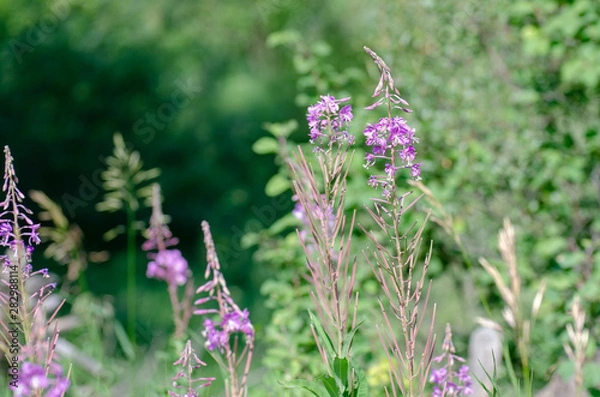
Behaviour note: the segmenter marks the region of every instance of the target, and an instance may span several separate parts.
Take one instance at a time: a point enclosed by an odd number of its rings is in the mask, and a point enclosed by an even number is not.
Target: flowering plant
[[[62,368],[56,360],[55,348],[59,337],[58,324],[52,322],[65,301],[59,304],[47,319],[46,314],[46,302],[56,287],[56,283],[49,283],[45,281],[49,276],[47,269],[34,270],[31,256],[35,246],[41,242],[38,233],[40,225],[31,220],[32,211],[23,204],[25,196],[18,188],[18,180],[9,146],[5,146],[4,151],[5,156],[4,179],[2,190],[7,195],[1,204],[0,223],[0,246],[6,247],[7,253],[0,256],[3,274],[8,276],[0,280],[7,290],[0,290],[0,297],[4,310],[4,317],[0,321],[3,331],[0,347],[5,354],[9,365],[10,380],[9,385],[15,396],[42,396],[63,397],[69,387],[69,374],[64,377]]]
[[[216,301],[218,308],[197,308],[193,314],[205,316],[212,314],[216,314],[220,320],[216,322],[210,318],[205,318],[203,335],[206,339],[205,346],[228,376],[225,381],[226,397],[242,397],[248,395],[247,386],[247,381],[253,354],[255,334],[254,328],[249,318],[249,313],[247,309],[241,310],[232,298],[220,268],[220,264],[215,248],[209,225],[205,220],[202,225],[206,250],[207,265],[204,278],[209,280],[197,289],[196,294],[208,293],[208,296],[196,300],[195,305],[203,306],[212,301]],[[243,349],[240,345],[240,333],[244,336]],[[241,371],[238,369],[243,365]]]
[[[149,262],[146,274],[147,277],[166,281],[173,312],[175,331],[174,338],[182,339],[188,327],[191,315],[191,301],[193,293],[193,276],[187,262],[179,250],[170,248],[178,244],[178,239],[174,237],[167,225],[167,217],[163,214],[162,209],[159,184],[153,184],[152,207],[153,209],[149,227],[146,232],[148,238],[142,245],[143,250],[148,251]],[[184,297],[180,300],[177,287],[185,285]],[[149,252],[155,250],[158,252]]]

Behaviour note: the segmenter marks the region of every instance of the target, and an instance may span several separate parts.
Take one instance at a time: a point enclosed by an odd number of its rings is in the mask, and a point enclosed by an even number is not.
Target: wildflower
[[[27,361],[23,363],[17,387],[11,386],[13,393],[13,397],[22,397],[36,395],[42,395],[39,393],[46,392],[43,395],[47,397],[63,397],[70,385],[69,379],[62,376],[62,368],[56,364],[50,366],[51,370],[48,374],[43,366]]]
[[[310,132],[309,131],[310,142],[323,144],[323,146],[345,141],[349,144],[353,143],[354,137],[344,130],[345,126],[353,120],[352,108],[351,105],[345,105],[340,109],[340,104],[347,102],[350,98],[337,99],[332,96],[321,96],[321,100],[308,108],[307,120]]]
[[[431,373],[430,382],[431,382],[435,384],[440,384],[446,377],[448,372],[446,368],[444,367],[443,367],[439,369],[433,369]]]
[[[249,313],[248,309],[244,309],[242,312],[236,311],[228,313],[223,317],[222,326],[224,330],[230,333],[237,332],[241,332],[250,337],[253,337],[254,333],[253,327],[249,319]]]
[[[210,352],[218,348],[220,349],[224,348],[228,340],[228,335],[224,331],[220,331],[215,328],[213,321],[209,319],[205,319],[204,324],[203,322],[205,328],[202,334],[206,339],[205,346]]]
[[[223,275],[220,270],[220,265],[208,223],[202,222],[206,252],[207,264],[205,275],[207,282],[196,290],[197,293],[208,293],[208,297],[198,299],[194,304],[202,305],[215,300],[218,308],[206,308],[194,310],[194,314],[200,315],[217,314],[219,320],[216,322],[209,318],[205,319],[203,323],[204,327],[202,334],[206,340],[205,345],[210,352],[217,351],[221,354],[216,359],[228,375],[226,386],[231,391],[229,395],[234,396],[242,396],[245,389],[253,352],[255,333],[249,318],[249,313],[247,309],[241,310],[231,297]],[[242,349],[235,335],[243,332],[245,336],[245,343]],[[246,363],[244,369],[239,372],[238,368],[245,358]],[[230,343],[233,336],[234,342]],[[332,106],[329,102],[328,106]]]
[[[373,175],[372,174],[369,178],[368,185],[374,188],[376,188],[378,187],[378,183],[377,178]]]
[[[8,146],[5,146],[4,150],[5,156],[5,161],[4,180],[2,190],[6,195],[4,201],[0,203],[3,211],[0,214],[0,246],[8,247],[14,254],[17,258],[15,260],[21,265],[22,277],[29,278],[32,268],[29,264],[34,245],[38,245],[41,241],[38,232],[40,224],[34,223],[30,217],[32,211],[23,204],[25,196],[18,188],[18,179],[14,167],[12,155]],[[3,264],[8,265],[10,261],[9,256],[5,255],[1,257]],[[26,241],[22,238],[29,237]]]
[[[403,168],[411,168],[411,178],[420,180],[420,168],[418,164],[413,164],[416,154],[414,145],[418,140],[415,135],[415,129],[409,126],[404,118],[392,115],[391,109],[398,109],[406,113],[411,113],[407,102],[403,99],[394,84],[390,69],[380,57],[369,48],[364,47],[365,51],[371,56],[380,71],[380,79],[372,97],[381,97],[366,109],[371,110],[384,103],[388,103],[388,113],[387,117],[380,118],[377,123],[367,125],[363,131],[366,141],[366,145],[371,148],[371,153],[367,153],[365,160],[365,168],[369,168],[375,165],[377,159],[381,159],[386,162],[385,173],[390,183],[389,189],[383,191],[384,198],[389,199],[395,191],[395,181],[396,170]]]
[[[396,172],[398,168],[388,163],[386,163],[385,166],[385,173],[390,179],[395,177]]]
[[[7,221],[3,221],[1,222],[0,223],[0,245],[6,246],[7,245],[12,233],[12,228],[9,222]]]
[[[185,284],[190,274],[187,262],[179,250],[174,249],[170,250],[164,250],[157,253],[153,261],[149,262],[146,274],[148,278],[154,278],[166,281],[169,285],[178,285],[180,286]]]
[[[49,382],[45,374],[45,370],[41,365],[33,364],[29,362],[25,362],[22,366],[18,387],[14,388],[14,396],[25,396],[33,392],[45,389],[48,386]]]
[[[447,323],[445,336],[442,348],[442,354],[433,358],[433,362],[447,362],[439,369],[432,368],[429,382],[433,384],[433,397],[454,396],[464,396],[473,394],[472,383],[469,373],[469,367],[463,364],[457,372],[453,369],[455,361],[464,362],[463,358],[455,354],[455,349],[452,340],[451,326]]]
[[[17,305],[12,322],[22,324],[23,339],[20,343],[20,352],[18,358],[12,350],[3,349],[7,357],[12,356],[11,360],[22,362],[20,377],[17,385],[10,385],[14,396],[43,395],[54,397],[62,397],[69,386],[68,378],[62,378],[62,368],[51,359],[43,360],[44,365],[40,365],[40,356],[54,357],[54,347],[58,338],[58,328],[55,328],[51,343],[47,345],[43,343],[48,331],[48,325],[42,305],[56,287],[56,283],[42,283],[36,290],[29,292],[24,286],[26,279],[38,275],[48,278],[48,269],[33,271],[31,256],[35,246],[41,242],[38,232],[40,225],[32,221],[31,216],[33,212],[23,204],[25,196],[18,188],[18,181],[9,147],[4,147],[5,158],[4,179],[2,189],[6,196],[0,204],[2,208],[0,215],[0,245],[8,248],[8,254],[0,256],[0,260],[11,273],[10,298],[7,292],[0,292],[0,300],[6,302],[11,301],[11,309],[15,301]],[[0,324],[4,329],[8,329],[7,323],[0,319]],[[55,310],[51,317],[56,316],[64,301]],[[15,284],[14,279],[20,280]]]
[[[371,152],[366,154],[365,161],[365,167],[369,168],[374,165],[377,159],[387,160],[385,172],[390,180],[395,177],[395,172],[388,172],[390,167],[394,167],[395,170],[402,168],[411,168],[411,176],[418,172],[418,167],[414,167],[413,162],[416,155],[416,151],[414,145],[418,141],[415,135],[415,130],[407,125],[406,120],[400,117],[386,118],[380,118],[376,124],[368,124],[363,131],[366,141],[366,145],[371,148]]]
[[[160,190],[159,184],[154,184],[152,198],[152,213],[149,227],[146,231],[147,240],[143,243],[142,248],[147,251],[158,250],[158,252],[148,252],[149,261],[146,275],[147,277],[166,281],[173,310],[173,319],[175,326],[175,338],[183,338],[191,317],[191,302],[194,291],[192,273],[185,258],[178,249],[168,249],[178,244],[178,239],[174,237],[167,225],[168,218],[163,214]],[[186,284],[184,295],[181,300],[178,294],[178,287]]]

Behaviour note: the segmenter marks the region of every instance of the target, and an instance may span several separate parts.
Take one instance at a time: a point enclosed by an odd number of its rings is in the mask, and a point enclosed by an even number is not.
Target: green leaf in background
[[[294,119],[292,119],[282,123],[264,123],[263,128],[274,136],[277,137],[281,137],[286,138],[290,136],[292,132],[294,132],[298,127],[298,122]]]
[[[567,241],[561,236],[555,236],[557,237],[552,237],[538,241],[535,246],[535,250],[536,254],[545,257],[552,257],[563,251],[567,248]]]
[[[594,387],[600,385],[600,364],[596,362],[589,362],[584,365],[583,369],[584,379],[584,386],[589,387]]]
[[[300,33],[296,30],[281,30],[283,31],[278,31],[270,34],[267,38],[267,46],[272,47],[282,46],[295,44],[301,41],[302,37]]]
[[[265,187],[265,193],[270,197],[274,197],[279,195],[290,189],[290,183],[288,178],[280,174],[276,174],[270,178]]]
[[[279,144],[276,139],[269,137],[262,137],[255,142],[252,146],[252,150],[257,154],[273,154],[278,152],[279,148]]]

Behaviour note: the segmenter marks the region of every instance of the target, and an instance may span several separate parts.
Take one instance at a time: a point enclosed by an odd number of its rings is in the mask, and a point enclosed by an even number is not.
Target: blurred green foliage
[[[598,222],[600,186],[599,82],[595,65],[600,58],[598,36],[600,6],[595,2],[501,1],[489,6],[473,1],[408,3],[378,1],[367,4],[356,2],[335,3],[345,26],[355,27],[344,32],[344,49],[333,44],[328,48],[326,42],[303,43],[303,32],[285,31],[272,34],[267,43],[287,45],[299,78],[297,104],[315,103],[318,94],[352,95],[355,107],[364,107],[376,78],[374,69],[364,66],[371,78],[344,79],[345,72],[332,73],[331,64],[345,52],[355,53],[366,43],[386,59],[399,82],[398,86],[415,111],[409,118],[421,138],[418,157],[423,160],[424,183],[452,221],[451,229],[459,235],[463,248],[456,245],[456,236],[431,223],[428,236],[434,241],[431,275],[435,277],[432,301],[438,301],[438,325],[450,321],[464,338],[473,327],[475,315],[490,316],[501,323],[502,304],[489,276],[478,268],[466,271],[481,256],[496,258],[497,231],[506,216],[518,226],[518,251],[526,298],[530,302],[543,277],[550,285],[535,332],[532,361],[537,389],[546,383],[563,353],[568,308],[575,293],[583,295],[590,318],[598,318],[597,290],[600,239]],[[277,278],[290,285],[303,272],[300,266],[290,273],[286,259],[293,245],[293,232],[278,243],[264,241],[255,258],[278,268],[286,263],[287,272],[277,272]],[[270,279],[262,289],[283,315],[293,309],[300,299],[296,295],[293,307]],[[364,187],[348,197],[348,208],[367,202]],[[589,357],[593,357],[599,330],[590,319],[591,334]],[[268,365],[288,348],[290,340],[278,350],[274,339]],[[478,297],[477,289],[490,304],[491,312],[472,304]],[[357,163],[351,177],[364,183],[364,172]],[[346,63],[344,68],[367,63],[368,59],[358,54],[353,63]],[[364,116],[356,112],[354,125],[364,125]],[[281,234],[281,222],[265,233]],[[280,365],[282,371],[299,374],[303,371]],[[434,216],[442,223],[444,214],[434,209]],[[297,336],[296,346],[302,346],[307,337]],[[599,385],[588,375],[587,387]],[[361,305],[369,301],[368,294],[362,294]],[[315,58],[320,66],[306,68]],[[452,297],[456,289],[466,297]],[[421,209],[432,207],[423,200]],[[462,317],[457,319],[458,308],[462,308]]]

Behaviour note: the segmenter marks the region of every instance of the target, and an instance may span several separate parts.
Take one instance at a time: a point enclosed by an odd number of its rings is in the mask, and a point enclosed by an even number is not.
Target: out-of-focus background
[[[377,72],[362,47],[367,44],[388,62],[397,85],[415,112],[406,118],[417,130],[423,182],[445,209],[427,228],[427,238],[435,241],[430,275],[435,279],[433,298],[442,302],[439,324],[455,319],[456,335],[466,337],[474,325],[470,316],[482,313],[475,300],[461,301],[461,296],[479,285],[492,306],[503,309],[491,280],[478,268],[477,257],[497,258],[497,232],[506,216],[515,224],[525,294],[532,298],[543,276],[549,283],[534,360],[541,384],[550,376],[562,351],[566,313],[573,291],[580,290],[590,314],[600,310],[597,286],[600,238],[600,3],[591,0],[409,1],[177,0],[90,0],[24,1],[0,0],[0,143],[11,147],[22,190],[39,189],[61,205],[70,222],[80,225],[88,251],[109,251],[111,256],[101,263],[90,263],[85,277],[92,296],[113,296],[117,319],[125,316],[125,242],[123,235],[105,243],[103,234],[126,219],[124,213],[98,213],[94,207],[104,197],[99,177],[112,150],[114,132],[120,132],[130,148],[139,152],[146,168],[160,167],[165,213],[172,217],[171,228],[199,281],[205,264],[200,221],[209,220],[232,293],[252,313],[259,340],[278,308],[266,281],[277,278],[286,261],[268,249],[278,246],[276,232],[265,230],[292,210],[291,193],[272,179],[281,166],[273,155],[259,155],[251,148],[258,139],[268,135],[266,123],[299,122],[289,141],[306,143],[305,108],[323,94],[351,96],[356,113],[353,133],[358,134],[371,116],[363,111],[378,80]],[[140,343],[150,345],[156,336],[171,332],[169,304],[163,283],[144,278],[146,260],[138,254]],[[66,269],[43,257],[40,249],[34,259],[62,276]],[[148,222],[150,210],[142,207],[136,218]],[[366,189],[355,203],[373,194]],[[470,321],[457,320],[466,310]],[[443,229],[445,219],[455,235]],[[433,206],[422,200],[422,211]],[[261,368],[260,356],[254,367]]]

